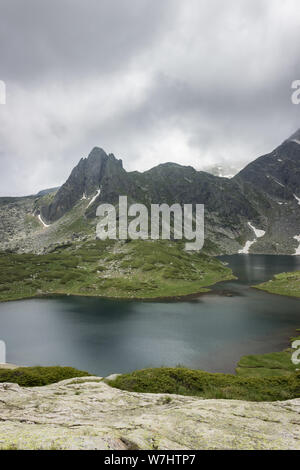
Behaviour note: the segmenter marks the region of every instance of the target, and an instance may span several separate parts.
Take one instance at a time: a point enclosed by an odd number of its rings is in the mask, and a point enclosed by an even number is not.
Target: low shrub
[[[71,367],[62,367],[58,366],[52,367],[43,367],[37,366],[35,367],[22,367],[15,369],[0,369],[0,383],[7,382],[12,383],[16,383],[21,386],[26,387],[42,386],[58,382],[67,379],[78,377],[82,377],[91,375],[87,372],[78,370]]]
[[[119,376],[113,381],[109,381],[110,385],[120,389],[134,392],[151,393],[165,393],[197,396],[209,399],[232,399],[254,401],[269,401],[286,400],[300,397],[300,372],[288,376],[272,377],[243,377],[227,374],[217,374],[209,373],[198,370],[194,370],[182,368],[162,368],[146,369]]]

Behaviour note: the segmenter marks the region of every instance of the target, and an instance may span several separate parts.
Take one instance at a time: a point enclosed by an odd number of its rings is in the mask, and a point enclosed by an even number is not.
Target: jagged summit
[[[0,228],[0,246],[37,251],[87,233],[89,237],[95,237],[96,209],[100,203],[118,204],[120,195],[127,195],[129,203],[158,204],[205,204],[205,224],[206,238],[216,252],[237,253],[246,242],[253,239],[253,232],[249,223],[265,235],[258,239],[251,250],[257,253],[285,253],[292,254],[296,252],[300,228],[300,142],[300,129],[269,154],[259,157],[248,165],[234,177],[229,179],[170,162],[162,164],[144,172],[133,171],[128,173],[123,167],[122,162],[112,154],[107,154],[101,147],[94,147],[86,158],[82,158],[74,168],[67,180],[57,191],[15,201],[17,211],[6,202],[2,202],[2,216],[3,224]],[[22,230],[25,235],[21,241],[17,238]],[[36,218],[44,227],[37,226]],[[24,218],[18,216],[21,210]],[[12,233],[14,239],[10,241]],[[35,217],[33,222],[30,217]]]
[[[44,220],[48,222],[52,222],[60,218],[74,206],[80,199],[94,196],[100,187],[105,174],[115,172],[122,170],[122,160],[117,160],[113,154],[107,155],[103,149],[95,146],[86,158],[82,158],[72,171],[66,182],[62,185],[49,205],[44,205],[41,210],[42,215]]]
[[[94,157],[92,156],[99,155],[107,155],[103,148],[96,146],[91,150],[91,151],[88,156],[87,158]]]
[[[192,186],[197,180],[201,188],[200,194],[199,187],[193,189],[192,194],[199,194],[207,199],[206,204],[215,208],[215,196],[220,188],[223,188],[219,198],[223,199],[224,183],[219,176],[210,177],[209,173],[198,172],[190,166],[184,166],[171,162],[161,164],[143,173],[136,172],[128,173],[124,170],[122,160],[115,157],[112,153],[107,154],[103,148],[95,146],[86,158],[82,158],[72,171],[67,181],[58,190],[50,204],[44,205],[41,210],[41,214],[46,222],[54,222],[66,214],[81,198],[93,198],[101,187],[101,199],[107,202],[115,202],[120,194],[130,194],[135,200],[143,199],[144,193],[142,187],[149,191],[153,188],[153,194],[148,194],[148,198],[155,198],[160,197],[168,199],[181,197],[186,198],[189,194]],[[299,170],[300,148],[300,137],[300,128],[274,151],[257,159],[248,165],[232,179],[233,195],[236,190],[236,184],[242,181],[250,184],[271,196],[281,200],[292,200],[295,194],[299,194]],[[237,198],[242,201],[242,194]],[[99,200],[100,192],[95,201]],[[187,192],[186,185],[190,186]],[[173,183],[169,184],[172,178]]]

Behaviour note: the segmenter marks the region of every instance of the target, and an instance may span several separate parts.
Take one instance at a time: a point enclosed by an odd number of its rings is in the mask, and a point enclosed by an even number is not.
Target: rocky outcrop
[[[300,398],[285,402],[265,403],[225,400],[206,400],[175,395],[131,393],[112,388],[97,377],[87,377],[67,380],[44,387],[22,388],[15,384],[0,384],[0,449],[195,449],[300,449]]]
[[[106,172],[107,167],[115,166],[119,169],[123,167],[121,160],[117,160],[112,154],[107,155],[103,149],[96,147],[90,152],[88,157],[80,160],[78,164],[72,171],[68,179],[58,190],[53,200],[49,205],[43,205],[41,208],[41,213],[44,219],[49,222],[53,222],[57,220],[67,213],[80,199],[95,195],[101,186],[102,179]]]
[[[25,197],[23,198],[0,198],[0,250],[9,249],[12,240],[20,240],[26,238],[30,233],[34,233],[37,229],[36,222],[32,215],[34,208],[35,197]]]
[[[265,226],[261,228],[266,229],[266,235],[253,245],[252,250],[256,253],[274,254],[278,253],[295,254],[298,244],[294,237],[299,235],[300,230],[300,131],[299,130],[286,140],[272,152],[258,158],[247,166],[232,179],[240,185],[242,191],[246,194],[251,189],[249,196],[252,202],[256,202],[256,208],[265,220]]]
[[[300,188],[299,184],[300,178],[300,130],[299,130],[270,153],[260,157],[248,165],[235,176],[234,180],[250,184],[258,190],[263,192],[277,202],[293,202],[297,204],[297,199],[295,195],[300,197]]]
[[[93,201],[87,205],[85,215],[88,220],[95,219],[97,204],[104,203],[118,204],[120,195],[127,195],[129,202],[138,202],[146,205],[166,203],[170,205],[175,203],[184,204],[205,204],[206,214],[206,238],[222,246],[222,239],[226,239],[231,251],[237,251],[239,245],[235,240],[244,229],[245,221],[251,220],[260,222],[260,212],[252,202],[253,197],[245,196],[238,183],[225,178],[220,178],[204,172],[198,171],[191,167],[170,163],[162,164],[144,173],[136,172],[127,172],[123,169],[121,161],[116,159],[113,155],[106,155],[104,151],[96,148],[92,151],[87,159],[82,159],[72,172],[66,183],[59,190],[51,202],[41,206],[41,213],[44,220],[52,223],[58,220],[68,213],[83,197]]]

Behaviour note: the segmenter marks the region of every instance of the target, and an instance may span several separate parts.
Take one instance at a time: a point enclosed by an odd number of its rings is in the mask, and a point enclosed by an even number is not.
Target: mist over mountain
[[[240,171],[241,167],[235,166],[230,164],[226,162],[222,162],[216,164],[205,166],[201,168],[203,172],[204,171],[216,176],[230,178],[234,176]]]

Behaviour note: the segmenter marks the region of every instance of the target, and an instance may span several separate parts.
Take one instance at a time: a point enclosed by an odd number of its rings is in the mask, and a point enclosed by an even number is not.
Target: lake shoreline
[[[219,375],[221,374],[239,376],[240,374],[238,370],[243,360],[249,357],[254,356],[262,358],[269,356],[273,354],[284,353],[291,349],[291,343],[295,338],[300,339],[299,332],[300,334],[300,329],[294,329],[286,338],[286,347],[279,351],[273,351],[269,353],[249,355],[242,355],[237,362],[234,373],[224,372],[211,372],[201,369],[202,368],[185,367],[186,370],[203,372],[207,374],[214,374]],[[20,368],[25,368],[40,367],[38,366],[32,366],[20,365],[9,363],[0,363],[0,369],[12,370]],[[101,377],[104,379],[108,379],[108,377],[115,377],[108,380],[115,380],[116,377],[128,374],[133,374],[138,371],[138,369],[127,373],[111,373],[106,377]],[[173,366],[165,366],[162,368],[174,369],[178,369],[180,366],[171,367]],[[251,366],[251,368],[260,368],[266,366],[263,364],[259,364],[261,365]],[[142,370],[153,369],[152,367],[142,369]],[[53,366],[40,366],[43,367],[55,367]],[[60,365],[57,367],[65,367]],[[157,366],[156,369],[160,369]]]
[[[129,297],[107,296],[103,296],[95,294],[67,293],[46,293],[44,294],[40,293],[36,295],[20,297],[12,299],[0,299],[0,303],[38,299],[56,298],[67,297],[73,297],[92,298],[106,300],[118,301],[147,302],[179,302],[189,300],[193,300],[205,294],[208,294],[213,292],[211,288],[216,285],[220,283],[234,280],[238,280],[236,276],[232,275],[226,279],[222,279],[212,284],[203,287],[202,290],[193,293],[187,294],[166,296],[148,297]],[[229,295],[224,294],[225,297]]]
[[[115,371],[123,373],[147,367],[174,366],[183,363],[186,367],[215,373],[233,373],[241,357],[247,355],[268,354],[288,348],[290,338],[299,326],[299,298],[265,296],[264,291],[253,288],[258,283],[271,278],[277,273],[298,270],[300,265],[287,257],[278,258],[250,257],[246,260],[238,255],[229,262],[235,277],[231,273],[206,288],[197,282],[193,285],[183,286],[183,292],[189,287],[192,292],[184,295],[143,297],[143,292],[135,292],[140,297],[110,297],[107,291],[78,293],[75,289],[70,293],[41,290],[32,295],[21,290],[17,293],[25,303],[11,304],[14,298],[0,304],[2,335],[10,350],[9,362],[31,366],[38,361],[43,364],[68,364],[86,370],[91,370],[93,374],[104,376]],[[155,292],[145,292],[149,296]],[[64,342],[67,333],[68,342]],[[16,331],[15,324],[20,325]],[[79,345],[79,353],[75,347]]]
[[[287,297],[291,299],[298,300],[300,301],[300,296],[294,295],[285,294],[277,292],[272,292],[260,287],[258,286],[260,285],[254,285],[249,287],[252,289],[253,289],[257,290],[266,294],[273,295],[271,296],[276,295],[276,296],[285,298]]]
[[[292,272],[283,272],[274,276],[271,280],[261,283],[254,287],[259,290],[262,291],[279,296],[282,296],[296,299],[300,299],[300,271],[297,270]]]

